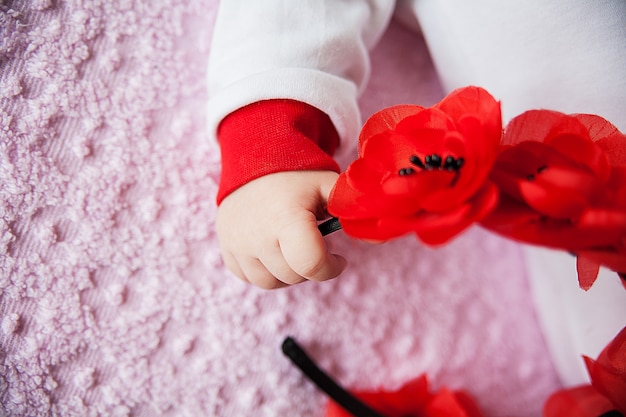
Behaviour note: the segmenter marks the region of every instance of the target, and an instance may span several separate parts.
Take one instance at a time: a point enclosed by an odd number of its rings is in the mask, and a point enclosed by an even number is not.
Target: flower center
[[[443,170],[458,173],[464,164],[464,158],[460,157],[456,158],[450,155],[444,159],[438,154],[432,154],[424,157],[424,162],[417,155],[412,155],[409,159],[410,164],[422,170]],[[402,168],[397,172],[401,176],[405,176],[415,174],[416,170],[412,167],[405,167],[407,168]]]
[[[537,174],[539,174],[544,171],[548,168],[547,165],[543,165],[539,167],[538,167],[536,171]],[[533,173],[526,175],[526,179],[529,181],[534,181],[535,179],[535,175],[537,175]]]

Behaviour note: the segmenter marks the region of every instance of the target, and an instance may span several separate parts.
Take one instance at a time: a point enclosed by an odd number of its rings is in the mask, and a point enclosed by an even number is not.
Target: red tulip
[[[500,201],[497,208],[483,222],[484,226],[507,237],[529,243],[567,250],[579,256],[578,268],[581,287],[588,289],[596,278],[599,265],[604,265],[620,273],[626,272],[626,137],[605,119],[592,115],[568,115],[548,110],[533,110],[516,117],[506,128],[502,147],[490,176],[500,189]]]
[[[360,392],[354,393],[358,398],[380,413],[387,417],[482,417],[483,415],[474,401],[469,395],[462,391],[451,391],[445,388],[433,394],[429,390],[427,379],[424,375],[411,381],[396,391]],[[326,417],[354,417],[331,400],[327,406]]]
[[[626,416],[626,328],[624,328],[600,354],[596,362],[589,358],[584,357],[591,380],[591,384],[558,391],[549,398],[544,407],[544,417],[597,417],[612,410],[616,410]]]
[[[359,138],[359,156],[339,178],[329,200],[328,211],[338,218],[345,232],[353,237],[377,240],[385,240],[413,232],[427,244],[442,244],[488,214],[497,204],[497,189],[487,177],[495,159],[502,132],[500,107],[498,102],[484,90],[476,87],[468,87],[454,91],[432,108],[409,105],[390,107],[375,114],[365,123]]]

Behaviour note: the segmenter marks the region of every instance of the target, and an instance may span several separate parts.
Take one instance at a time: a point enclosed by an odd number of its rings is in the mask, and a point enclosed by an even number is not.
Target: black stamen
[[[286,356],[288,356],[295,365],[299,367],[306,376],[339,405],[354,416],[365,417],[385,417],[372,409],[341,387],[314,363],[306,353],[297,343],[292,337],[287,337],[282,344],[282,350]]]
[[[538,167],[536,171],[537,173],[541,173],[542,172],[549,167],[546,166],[548,165],[543,165],[539,167]]]
[[[463,157],[459,157],[456,161],[457,170],[458,170],[463,166],[465,161]]]
[[[400,169],[398,173],[399,173],[400,176],[404,176],[411,175],[415,173],[415,171],[414,169],[409,167],[410,168],[404,168]]]
[[[434,168],[438,168],[441,166],[442,160],[441,156],[440,156],[436,154],[431,154],[433,155],[426,156],[425,159],[425,165],[428,167]]]
[[[422,162],[417,156],[414,155],[410,157],[410,162],[420,168],[424,170],[425,166]]]
[[[444,169],[448,170],[449,171],[454,171],[457,169],[456,160],[453,156],[448,156],[445,158],[444,165]]]

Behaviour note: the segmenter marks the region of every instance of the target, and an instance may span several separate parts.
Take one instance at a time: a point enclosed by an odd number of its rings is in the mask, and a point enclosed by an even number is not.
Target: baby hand
[[[317,227],[317,220],[326,217],[325,208],[328,196],[339,175],[331,171],[294,171],[271,174],[254,180],[234,191],[223,200],[218,210],[216,225],[224,262],[228,269],[240,278],[262,288],[270,289],[298,283],[305,280],[322,281],[337,277],[345,268],[347,263],[343,257],[328,252],[325,242]]]

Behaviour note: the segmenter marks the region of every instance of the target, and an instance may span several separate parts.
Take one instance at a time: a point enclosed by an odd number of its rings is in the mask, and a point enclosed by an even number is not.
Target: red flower
[[[612,410],[616,410],[626,416],[626,328],[624,328],[600,354],[596,361],[584,356],[587,368],[591,378],[591,384],[563,390],[552,395],[545,404],[543,412],[544,417],[597,417]]]
[[[339,178],[331,194],[328,209],[332,215],[338,217],[345,232],[357,238],[385,240],[414,231],[426,244],[444,243],[490,212],[497,204],[497,189],[488,179],[501,137],[501,116],[499,103],[484,90],[476,87],[468,87],[454,91],[432,108],[409,105],[390,107],[375,114],[365,123],[359,138],[359,156]]]
[[[500,191],[500,201],[497,209],[482,222],[484,226],[507,237],[529,243],[567,250],[579,256],[578,268],[581,287],[587,289],[595,281],[600,263],[622,274],[626,269],[626,137],[607,121],[599,116],[581,114],[569,115],[547,110],[533,110],[516,117],[506,128],[501,151],[497,158],[490,178],[496,183]]]
[[[436,393],[429,392],[427,379],[424,375],[411,381],[396,391],[362,392],[354,392],[356,396],[375,410],[387,417],[479,417],[483,416],[473,399],[463,391],[451,391],[445,388]],[[337,404],[329,401],[325,417],[353,417]]]

